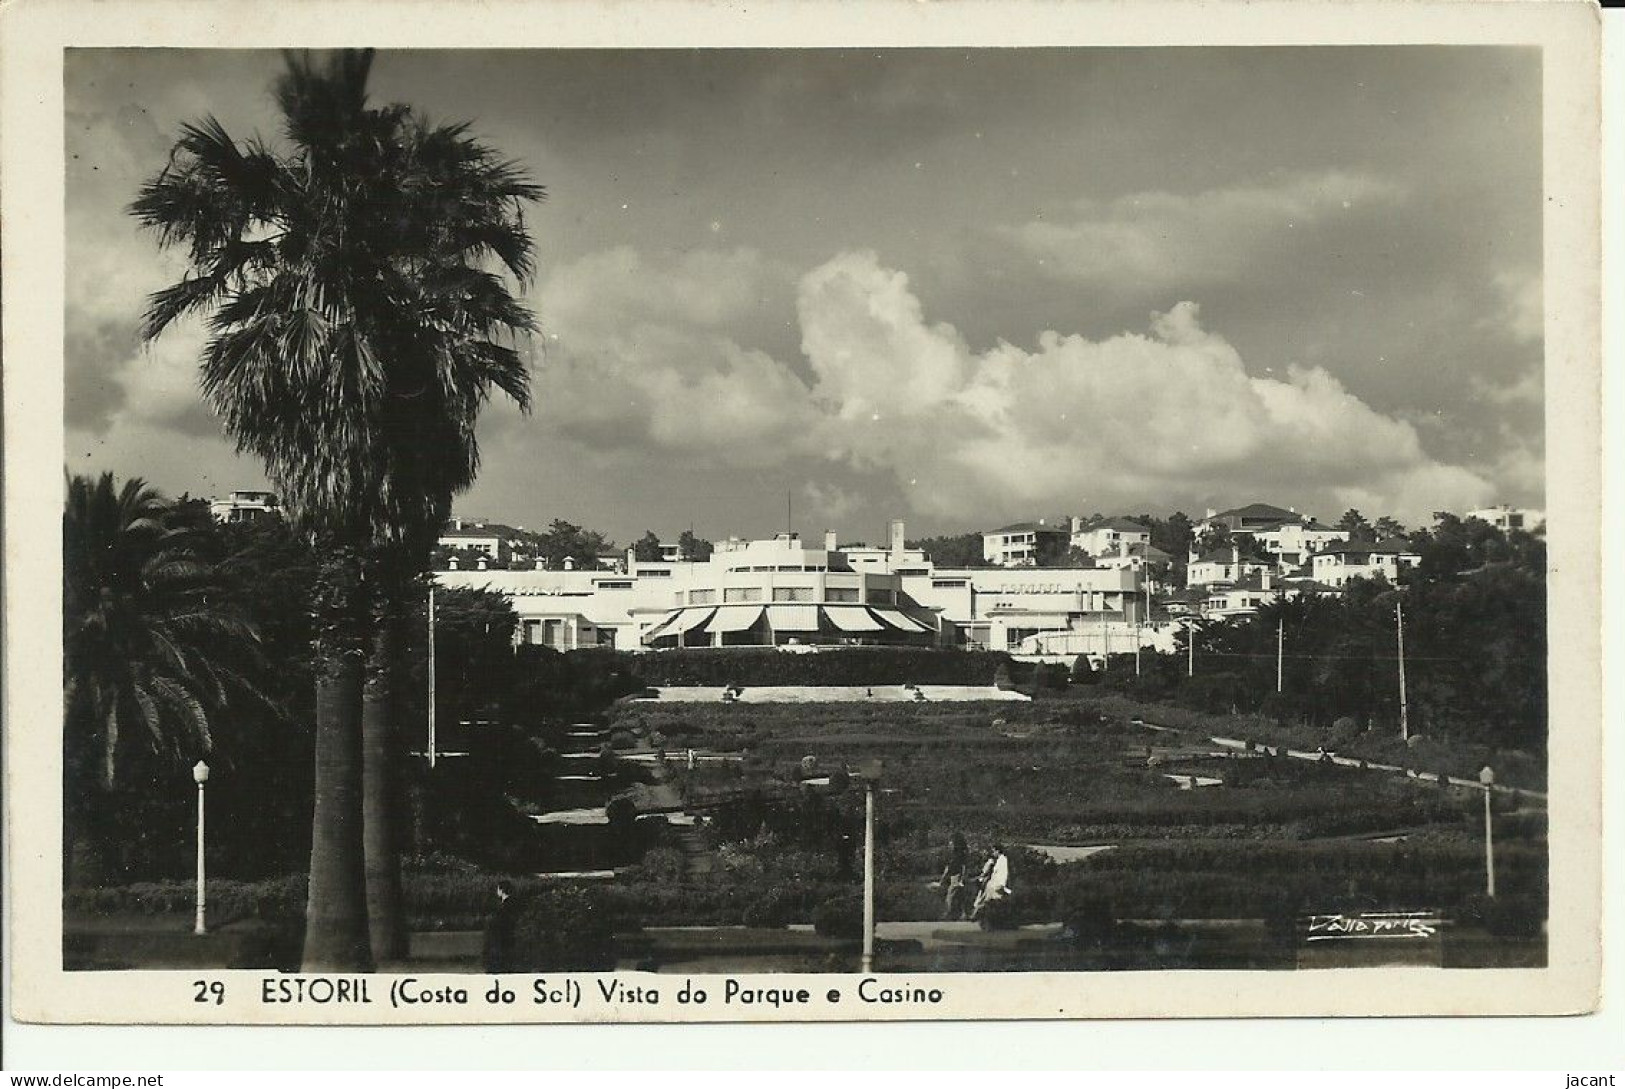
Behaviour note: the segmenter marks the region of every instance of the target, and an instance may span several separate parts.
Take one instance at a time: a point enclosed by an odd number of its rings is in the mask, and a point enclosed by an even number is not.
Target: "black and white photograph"
[[[1099,981],[1165,990],[1133,992],[1136,1011],[1176,1015],[1209,974],[1332,1013],[1387,1013],[1392,972],[1417,983],[1417,1012],[1446,1012],[1445,983],[1507,1012],[1581,1012],[1595,1002],[1597,885],[1598,610],[1596,552],[1595,441],[1594,300],[1549,227],[1552,54],[1539,43],[983,44],[842,44],[258,48],[72,46],[61,55],[61,450],[29,451],[60,524],[32,527],[60,553],[60,796],[32,890],[61,927],[43,958],[69,989],[174,974],[173,1020],[792,1020],[1020,1016],[1024,979],[1052,1016],[1113,1015]],[[1551,328],[1565,306],[1583,326],[1554,354]]]

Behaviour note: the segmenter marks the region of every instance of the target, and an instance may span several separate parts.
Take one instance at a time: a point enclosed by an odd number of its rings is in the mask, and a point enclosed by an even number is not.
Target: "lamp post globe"
[[[192,770],[194,780],[200,787],[208,781],[210,770],[207,764],[203,760],[199,760],[194,766]]]

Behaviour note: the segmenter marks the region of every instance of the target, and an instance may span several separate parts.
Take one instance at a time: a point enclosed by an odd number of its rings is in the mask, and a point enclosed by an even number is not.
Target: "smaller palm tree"
[[[227,602],[196,531],[172,524],[173,505],[137,477],[117,486],[111,473],[94,480],[77,476],[69,480],[64,522],[65,812],[75,856],[98,852],[86,841],[97,805],[116,785],[121,768],[138,747],[181,764],[213,750],[211,718],[233,698],[258,696],[245,671],[257,664],[257,639],[252,627]]]

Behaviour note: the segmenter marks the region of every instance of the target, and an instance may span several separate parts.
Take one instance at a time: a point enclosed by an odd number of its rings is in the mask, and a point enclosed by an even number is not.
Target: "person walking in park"
[[[983,867],[981,886],[971,918],[982,923],[984,927],[991,927],[1011,894],[1009,861],[1002,844],[994,844]]]
[[[968,912],[967,902],[969,898],[968,880],[970,867],[968,845],[962,832],[956,831],[952,833],[950,854],[937,886],[944,890],[943,921],[955,921],[964,919]]]

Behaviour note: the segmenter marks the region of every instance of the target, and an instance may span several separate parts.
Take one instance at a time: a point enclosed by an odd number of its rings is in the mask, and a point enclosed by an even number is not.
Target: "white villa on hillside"
[[[1071,524],[1070,539],[1071,546],[1091,556],[1118,554],[1123,547],[1146,546],[1150,545],[1150,530],[1147,526],[1123,517],[1099,518],[1087,521],[1074,517]]]
[[[1217,549],[1199,556],[1193,553],[1188,557],[1186,573],[1186,587],[1206,587],[1221,583],[1237,583],[1252,575],[1258,575],[1277,566],[1273,561],[1241,556],[1239,547],[1234,545],[1226,549]]]
[[[1310,565],[1315,581],[1333,587],[1341,588],[1354,578],[1380,578],[1390,582],[1397,582],[1399,572],[1417,566],[1422,558],[1408,542],[1399,537],[1376,543],[1350,542],[1329,545],[1312,556]]]
[[[1009,525],[983,533],[983,557],[986,562],[1004,567],[1035,566],[1040,550],[1040,541],[1047,538],[1059,542],[1067,537],[1069,531],[1060,527],[1046,525],[1042,522],[1028,522]]]
[[[226,499],[210,499],[209,504],[210,515],[218,523],[244,523],[280,516],[280,507],[276,494],[268,491],[246,490],[234,490]]]
[[[1487,522],[1501,531],[1521,530],[1532,532],[1545,525],[1545,511],[1502,505],[1471,510],[1466,513],[1465,518],[1475,518]]]

